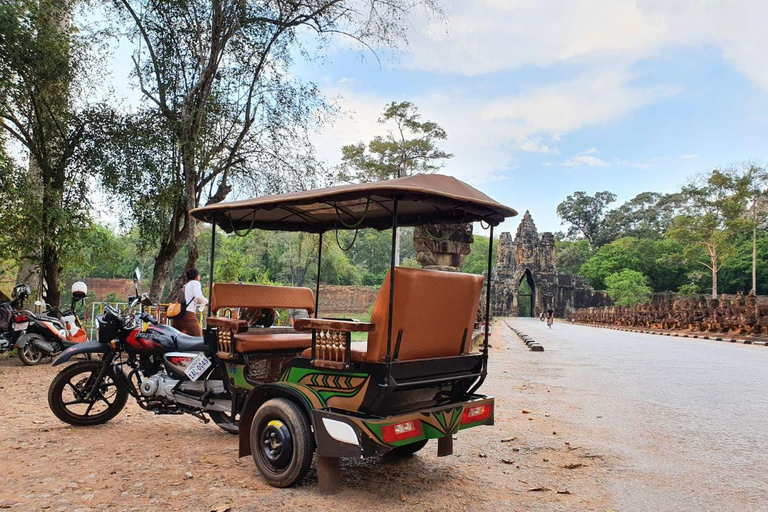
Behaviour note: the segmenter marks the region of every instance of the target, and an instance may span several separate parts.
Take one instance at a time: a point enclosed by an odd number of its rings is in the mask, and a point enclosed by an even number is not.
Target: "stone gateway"
[[[519,224],[514,240],[509,232],[500,234],[494,279],[492,311],[495,316],[529,316],[536,317],[549,308],[553,309],[557,317],[566,317],[579,308],[604,306],[610,303],[606,293],[593,290],[583,277],[557,273],[554,234],[547,232],[539,234],[529,211],[526,212]]]

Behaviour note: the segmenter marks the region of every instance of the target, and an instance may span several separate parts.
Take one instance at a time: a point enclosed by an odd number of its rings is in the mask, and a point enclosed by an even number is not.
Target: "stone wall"
[[[320,289],[319,304],[319,308],[321,316],[330,313],[365,313],[372,307],[378,295],[379,287],[353,286],[321,285]]]
[[[89,292],[93,292],[94,296],[94,301],[102,301],[111,294],[113,294],[122,301],[135,294],[134,285],[131,279],[88,278],[87,278],[82,281],[87,285]],[[66,303],[68,300],[69,292],[62,294],[62,300]],[[67,283],[68,289],[72,283]],[[141,285],[139,290],[144,291]]]

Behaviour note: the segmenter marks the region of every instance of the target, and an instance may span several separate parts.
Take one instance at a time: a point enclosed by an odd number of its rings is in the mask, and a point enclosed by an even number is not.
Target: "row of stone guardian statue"
[[[578,309],[573,317],[574,321],[582,323],[670,330],[681,330],[697,332],[725,333],[750,335],[761,334],[768,334],[768,305],[758,305],[756,295],[752,291],[746,297],[740,292],[731,298],[723,294],[719,299],[702,296],[686,297],[666,295],[656,296],[649,304],[639,304],[633,307],[611,306]]]

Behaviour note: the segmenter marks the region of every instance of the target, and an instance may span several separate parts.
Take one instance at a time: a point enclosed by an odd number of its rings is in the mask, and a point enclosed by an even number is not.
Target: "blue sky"
[[[498,200],[523,211],[529,209],[541,231],[562,229],[554,207],[573,191],[611,190],[624,200],[646,190],[674,191],[694,174],[747,160],[765,160],[768,129],[768,32],[759,26],[768,14],[765,2],[733,1],[609,1],[458,0],[446,2],[445,19],[413,18],[408,47],[393,55],[384,51],[381,64],[342,42],[331,49],[322,63],[301,65],[298,72],[320,84],[325,93],[338,98],[344,114],[317,139],[319,153],[332,162],[338,160],[340,145],[366,139],[383,130],[375,121],[384,105],[391,100],[415,101],[424,118],[439,122],[449,133],[444,148],[456,155],[443,170],[473,184]],[[514,230],[517,221],[505,223],[504,229]]]
[[[623,201],[643,191],[673,192],[694,174],[747,160],[767,161],[765,140],[768,133],[768,32],[763,25],[768,16],[768,3],[761,0],[446,0],[442,19],[415,13],[408,31],[409,44],[396,52],[380,51],[381,62],[347,41],[337,39],[319,62],[297,64],[295,72],[305,79],[315,81],[327,97],[335,98],[342,113],[314,137],[319,155],[332,164],[338,162],[341,145],[369,139],[384,130],[376,121],[386,102],[408,100],[417,104],[424,118],[440,123],[449,133],[443,148],[456,155],[442,170],[480,188],[495,199],[522,211],[530,210],[541,232],[562,229],[554,207],[573,191],[611,190]],[[515,230],[517,220],[504,224],[503,230]]]

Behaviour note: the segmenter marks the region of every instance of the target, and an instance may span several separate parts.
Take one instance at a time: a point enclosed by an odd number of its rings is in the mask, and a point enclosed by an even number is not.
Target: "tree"
[[[575,240],[577,241],[556,240],[556,259],[558,272],[566,274],[575,275],[579,274],[582,266],[590,257],[592,252],[587,239]]]
[[[685,186],[682,192],[687,201],[683,214],[676,217],[667,235],[671,238],[685,245],[686,255],[690,261],[695,261],[710,270],[712,281],[712,297],[716,298],[718,294],[718,273],[727,260],[735,254],[739,234],[746,232],[745,228],[748,224],[745,215],[747,209],[751,180],[750,175],[732,170],[723,170],[717,169]]]
[[[464,261],[460,268],[460,272],[482,275],[486,273],[488,264],[488,259],[489,237],[481,235],[474,235],[474,241],[472,245],[472,251],[466,256]],[[492,266],[496,266],[497,256],[497,252],[495,249],[492,254]],[[497,246],[498,240],[494,240],[494,250]]]
[[[160,188],[151,195],[164,198],[154,209],[165,209],[164,219],[150,227],[158,244],[151,293],[158,294],[168,278],[171,262],[184,245],[188,246],[187,267],[196,265],[198,253],[195,241],[196,223],[187,213],[199,205],[224,200],[235,183],[250,184],[252,192],[260,194],[312,186],[315,165],[307,131],[324,104],[315,85],[300,82],[291,71],[294,56],[307,53],[300,35],[311,31],[319,45],[327,44],[334,34],[344,34],[366,45],[391,45],[402,39],[408,11],[418,3],[434,8],[434,0],[311,0],[303,2],[284,0],[183,0],[175,2],[157,2],[150,0],[113,0],[118,17],[132,41],[140,41],[133,57],[133,71],[150,112],[143,112],[161,126],[152,131],[159,146],[167,153],[161,168],[165,186],[155,178],[151,181]],[[143,174],[125,176],[128,180],[143,182]],[[149,196],[142,202],[153,203]]]
[[[417,107],[412,102],[391,102],[385,108],[378,122],[389,126],[386,137],[378,135],[367,144],[360,142],[342,147],[342,161],[337,179],[347,182],[370,182],[405,177],[420,173],[434,173],[442,167],[444,160],[450,159],[453,155],[437,148],[436,141],[448,139],[445,130],[432,121],[422,121]],[[401,233],[397,234],[395,252],[395,263],[399,264],[401,260]]]
[[[575,237],[580,234],[589,241],[590,247],[594,248],[600,245],[600,237],[603,226],[603,221],[608,205],[616,200],[616,195],[607,191],[598,192],[593,196],[589,196],[586,192],[578,191],[568,197],[557,206],[557,212],[564,223],[568,223],[568,237]]]
[[[684,277],[689,268],[683,257],[684,249],[682,245],[672,240],[661,240],[639,239],[632,237],[623,237],[599,248],[581,267],[580,272],[596,289],[603,289],[607,286],[606,281],[608,276],[626,269],[637,271],[647,277],[648,283],[654,291],[668,291],[675,290],[685,281]]]
[[[681,194],[662,194],[654,192],[643,192],[614,209],[610,210],[605,216],[601,231],[600,240],[601,245],[611,242],[619,238],[627,236],[643,239],[661,239],[669,228],[675,216],[679,213],[683,200]]]
[[[4,190],[4,205],[13,204],[17,209],[4,209],[2,221],[5,233],[15,240],[15,256],[19,261],[30,260],[41,268],[48,301],[58,305],[63,253],[76,247],[81,241],[80,235],[87,224],[87,179],[95,170],[86,143],[92,130],[103,122],[105,105],[92,102],[91,84],[99,69],[94,55],[99,49],[99,38],[83,26],[75,28],[72,24],[74,0],[10,0],[0,4],[0,128],[27,152],[29,172],[18,165],[10,178],[16,187]]]
[[[433,121],[422,121],[417,107],[412,102],[392,102],[386,106],[378,122],[383,125],[390,125],[386,136],[377,135],[367,144],[360,142],[342,147],[342,159],[338,179],[347,182],[369,182],[403,177],[421,173],[434,173],[442,167],[444,161],[454,156],[436,147],[436,142],[447,138],[446,131]]]
[[[609,295],[616,305],[623,306],[633,307],[637,304],[648,303],[652,291],[647,284],[647,279],[642,273],[627,269],[610,275],[606,279],[606,289]]]

